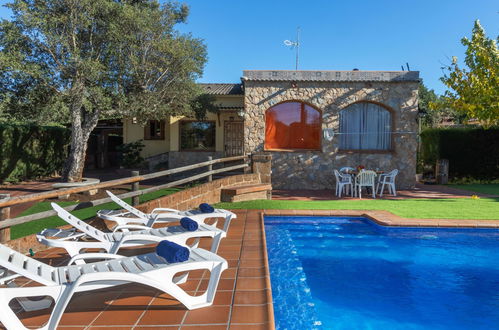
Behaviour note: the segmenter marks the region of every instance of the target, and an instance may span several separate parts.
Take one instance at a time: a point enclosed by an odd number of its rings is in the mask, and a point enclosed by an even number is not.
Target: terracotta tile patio
[[[168,295],[141,285],[125,285],[95,292],[77,294],[72,300],[60,322],[59,329],[217,329],[273,329],[273,317],[269,276],[260,211],[239,211],[237,219],[232,222],[228,236],[222,242],[219,249],[219,254],[228,260],[229,268],[222,275],[213,306],[190,311]],[[207,285],[208,272],[196,271],[190,274],[189,281],[181,286],[191,294],[196,295],[203,293]],[[28,327],[41,327],[49,318],[48,310],[28,313],[19,312],[22,322]],[[36,257],[52,265],[62,264],[68,260],[64,252],[55,248],[37,253]],[[201,247],[209,247],[209,241],[203,241]],[[133,251],[141,253],[146,251]]]
[[[432,199],[455,198],[466,198],[475,195],[482,197],[499,197],[490,195],[482,194],[441,185],[426,185],[417,183],[415,189],[411,190],[403,190],[397,191],[397,196],[393,196],[386,194],[381,198],[386,199],[408,199],[417,198]],[[334,194],[334,189],[332,190],[272,190],[272,199],[277,200],[339,200]],[[359,200],[359,198],[352,198],[348,196],[342,196],[341,199],[352,200]],[[368,194],[363,194],[363,199],[372,199]]]

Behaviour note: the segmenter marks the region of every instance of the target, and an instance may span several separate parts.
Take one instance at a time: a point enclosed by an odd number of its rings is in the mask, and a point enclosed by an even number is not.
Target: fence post
[[[208,166],[208,171],[210,171],[210,173],[213,169],[213,165],[211,164],[209,165]],[[212,178],[213,180],[211,173],[208,177],[208,182],[212,182]],[[213,157],[212,156],[208,156],[208,161],[212,161]]]
[[[140,202],[140,197],[138,196],[133,196],[132,199],[132,206],[135,206],[139,204]],[[136,182],[132,183],[132,191],[138,191],[139,189],[139,182]],[[139,171],[131,171],[131,176],[134,177],[139,176]]]
[[[4,243],[10,240],[10,228],[4,228],[0,230],[0,243]],[[10,207],[2,207],[4,208],[0,208],[0,221],[6,220],[10,218]],[[0,194],[0,200],[2,199],[6,199],[10,197],[10,194]]]
[[[248,174],[252,172],[252,162],[251,153],[249,153],[244,156],[247,158],[243,159],[243,163],[246,163],[248,166],[243,169],[244,173],[244,174]]]

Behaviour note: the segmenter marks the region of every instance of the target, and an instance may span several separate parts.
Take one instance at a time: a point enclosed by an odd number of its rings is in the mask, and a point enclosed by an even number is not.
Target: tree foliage
[[[448,107],[442,96],[435,93],[433,89],[428,89],[421,80],[418,93],[419,97],[419,111],[423,114],[422,119],[422,125],[426,128],[433,128],[438,127],[446,121],[450,121],[455,124],[459,124],[465,120],[464,115],[455,111],[455,110]]]
[[[499,124],[499,53],[496,40],[487,38],[484,30],[477,19],[474,25],[471,40],[465,37],[460,42],[467,48],[465,54],[465,63],[467,68],[461,68],[456,57],[453,57],[452,64],[444,69],[446,72],[441,80],[449,89],[444,96],[444,100],[447,106],[467,115],[468,118],[472,118],[480,120],[486,126],[496,125]]]
[[[424,114],[422,121],[423,125],[427,127],[433,127],[439,122],[440,118],[439,114],[439,110],[433,108],[429,105],[437,102],[439,98],[437,94],[432,89],[428,89],[421,80],[418,92],[418,97],[419,111]]]
[[[203,110],[192,106],[200,103],[193,100],[201,93],[194,81],[201,76],[206,60],[206,48],[202,41],[187,34],[180,34],[175,28],[176,24],[185,22],[189,8],[176,2],[167,2],[161,6],[156,0],[15,0],[7,6],[12,9],[13,17],[11,21],[3,20],[0,25],[0,115],[43,122],[69,118],[72,124],[72,132],[70,156],[65,166],[64,177],[69,181],[78,181],[81,177],[88,139],[99,118],[134,116],[143,121],[150,119],[162,119],[171,115],[202,115]]]

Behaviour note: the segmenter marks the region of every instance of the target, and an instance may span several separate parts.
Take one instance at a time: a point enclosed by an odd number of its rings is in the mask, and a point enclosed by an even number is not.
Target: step
[[[245,185],[228,188],[221,189],[221,198],[223,202],[232,202],[252,200],[261,199],[271,199],[271,194],[272,188],[271,184],[253,184],[249,185]]]
[[[223,188],[221,192],[230,195],[236,195],[249,193],[263,191],[272,190],[272,188],[271,184],[254,184],[250,185],[245,185],[228,188]]]

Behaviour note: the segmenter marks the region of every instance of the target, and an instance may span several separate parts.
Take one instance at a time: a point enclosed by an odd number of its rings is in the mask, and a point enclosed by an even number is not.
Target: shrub
[[[122,156],[121,165],[127,168],[131,168],[136,166],[140,166],[144,161],[144,158],[141,157],[140,154],[144,147],[142,140],[139,140],[134,142],[123,144],[117,147],[118,150],[122,152]]]
[[[419,158],[424,165],[434,165],[438,159],[449,159],[449,178],[454,180],[466,178],[470,179],[490,181],[499,179],[499,128],[491,128],[487,129],[479,128],[438,128],[436,129],[428,129],[422,132],[421,137],[421,150]]]
[[[61,170],[66,159],[69,144],[70,130],[62,127],[30,125],[0,123],[0,182],[16,182],[50,175]]]

